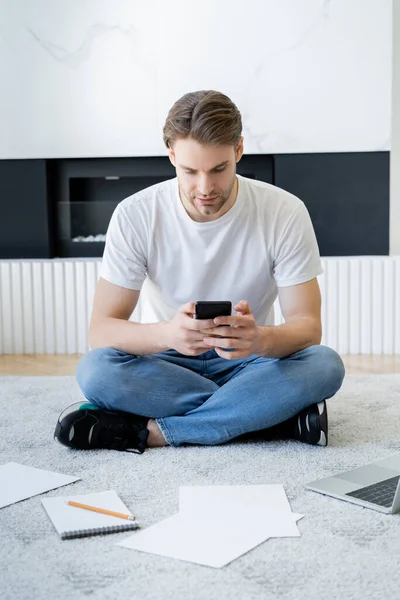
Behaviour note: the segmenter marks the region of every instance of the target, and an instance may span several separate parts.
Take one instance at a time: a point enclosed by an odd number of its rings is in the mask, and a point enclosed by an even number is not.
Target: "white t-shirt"
[[[102,277],[113,284],[134,290],[140,290],[145,280],[147,289],[146,302],[150,304],[152,321],[171,321],[181,305],[190,301],[211,300],[230,300],[233,306],[241,300],[247,300],[258,325],[270,325],[274,323],[273,304],[276,299],[278,288],[307,282],[323,272],[315,235],[307,209],[302,201],[288,192],[269,184],[237,175],[239,184],[236,202],[228,212],[216,220],[208,222],[196,222],[188,215],[180,199],[177,178],[146,188],[120,202],[113,213],[107,233],[101,272]]]

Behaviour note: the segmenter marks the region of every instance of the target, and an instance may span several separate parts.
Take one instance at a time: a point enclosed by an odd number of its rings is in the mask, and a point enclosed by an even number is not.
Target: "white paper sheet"
[[[13,462],[10,462],[0,466],[0,508],[1,508],[28,498],[71,483],[79,480],[80,478],[28,466]]]
[[[261,527],[251,530],[245,527],[222,522],[218,525],[200,520],[196,521],[190,521],[177,514],[133,535],[122,541],[117,545],[128,548],[212,567],[219,568],[224,566],[268,539]],[[293,520],[302,517],[292,513]]]
[[[179,490],[179,511],[182,517],[186,516],[190,519],[198,519],[200,514],[209,522],[219,521],[223,519],[230,523],[235,523],[240,520],[244,520],[248,528],[257,528],[261,526],[267,537],[297,537],[301,535],[298,529],[285,492],[282,484],[272,484],[268,485],[230,486],[181,486]]]
[[[244,503],[248,505],[261,502],[266,509],[282,512],[292,512],[284,488],[282,484],[264,484],[262,485],[232,485],[180,486],[179,491],[179,510],[180,512],[191,506],[193,502],[200,502],[202,506],[206,507],[211,506],[216,510],[220,509],[225,510],[228,503],[231,505]]]
[[[185,486],[180,489],[180,513],[135,534],[119,543],[120,546],[218,568],[224,566],[271,537],[284,536],[301,536],[295,522],[303,516],[292,513],[282,485],[267,486]]]
[[[267,537],[296,537],[300,535],[284,489],[282,484],[272,484],[270,485],[228,485],[206,486],[180,486],[179,491],[179,512],[182,517],[186,516],[190,519],[198,519],[200,514],[209,522],[219,521],[223,519],[230,523],[235,523],[244,519],[248,528],[257,528],[261,525]]]
[[[291,513],[291,509],[284,489],[282,484],[273,484],[269,485],[240,485],[208,486],[181,486],[179,489],[179,512],[187,512],[198,513],[200,508],[202,512],[225,513],[228,508],[231,512],[240,511],[247,507],[252,507],[252,511],[260,511],[266,514],[270,512],[277,513]]]

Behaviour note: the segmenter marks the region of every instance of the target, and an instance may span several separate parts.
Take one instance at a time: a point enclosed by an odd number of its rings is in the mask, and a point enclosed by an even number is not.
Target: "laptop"
[[[400,512],[400,453],[387,458],[373,462],[358,468],[314,481],[306,485],[306,488],[314,491],[385,513],[392,514]]]

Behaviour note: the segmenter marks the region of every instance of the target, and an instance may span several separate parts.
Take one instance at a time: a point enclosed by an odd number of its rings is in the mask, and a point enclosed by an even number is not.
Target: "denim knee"
[[[343,382],[345,375],[345,369],[344,364],[339,354],[330,347],[322,345],[316,345],[308,348],[309,353],[318,360],[318,370],[321,371],[321,375],[326,383],[329,393],[328,397],[333,396],[340,388]]]
[[[112,348],[106,347],[101,348],[97,348],[90,351],[80,359],[77,367],[76,376],[77,382],[82,392],[86,398],[94,402],[95,402],[99,395],[99,388],[109,367],[110,360],[119,352]]]

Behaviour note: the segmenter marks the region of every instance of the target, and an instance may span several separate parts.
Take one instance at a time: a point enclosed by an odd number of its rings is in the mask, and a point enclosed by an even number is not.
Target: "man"
[[[164,128],[164,141],[178,177],[140,191],[119,203],[109,224],[100,278],[95,295],[89,334],[91,351],[80,360],[76,377],[87,402],[68,407],[59,417],[54,437],[67,446],[83,449],[99,448],[132,449],[142,453],[146,447],[188,444],[217,445],[252,432],[279,429],[281,434],[312,444],[326,445],[328,433],[325,399],[332,397],[341,386],[345,371],[341,359],[331,348],[321,346],[320,294],[317,277],[322,271],[317,244],[309,215],[302,201],[278,187],[236,175],[236,165],[243,153],[241,113],[228,97],[216,91],[200,91],[183,95],[170,110]],[[236,315],[204,320],[192,319],[197,300],[231,300]],[[151,288],[149,301],[158,320],[146,325],[129,321],[146,277]],[[273,304],[278,294],[285,324],[273,326]]]

